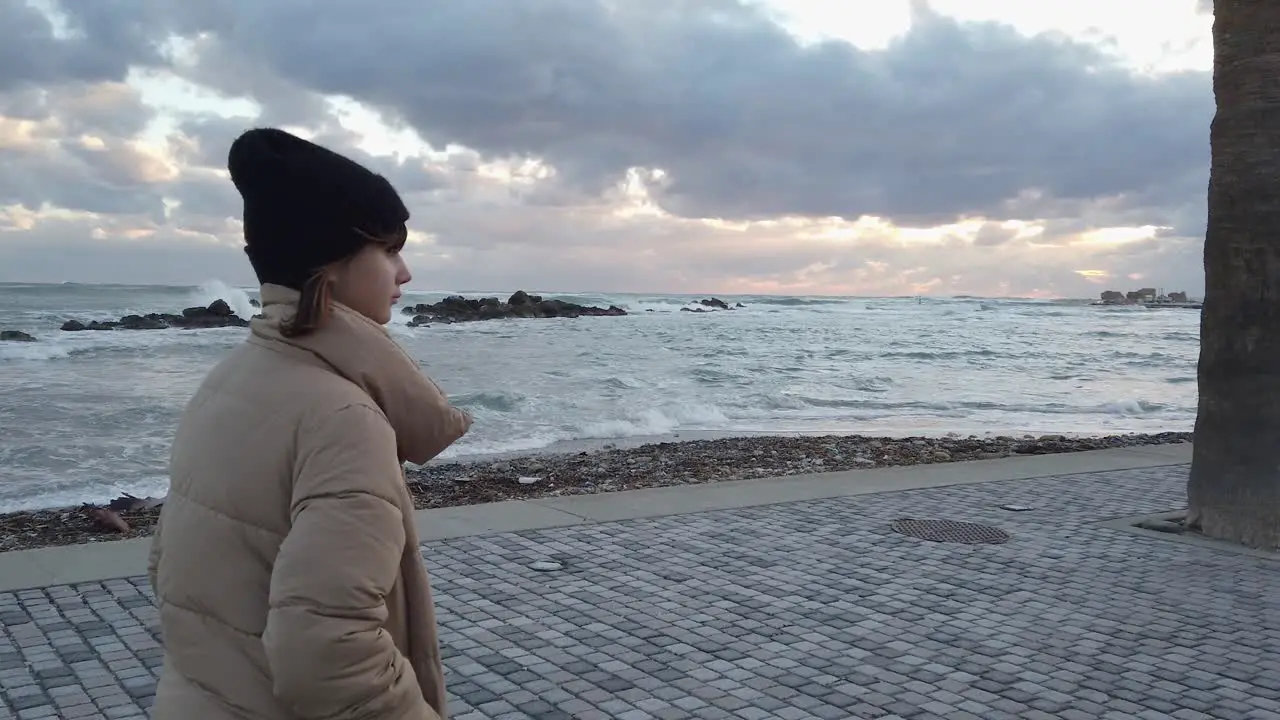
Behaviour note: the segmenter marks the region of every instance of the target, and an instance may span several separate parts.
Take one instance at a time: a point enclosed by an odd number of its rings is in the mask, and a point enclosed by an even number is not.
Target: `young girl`
[[[166,656],[151,717],[159,720],[230,718],[303,718],[429,720],[446,717],[445,691],[429,582],[419,551],[411,498],[404,481],[402,462],[424,463],[467,433],[472,418],[451,404],[383,328],[410,274],[401,255],[409,213],[389,181],[350,160],[279,129],[255,129],[235,140],[229,153],[229,172],[244,201],[245,250],[262,285],[262,317],[252,320],[249,338],[212,369],[184,412],[172,449],[170,489],[152,545],[149,573],[159,609]]]

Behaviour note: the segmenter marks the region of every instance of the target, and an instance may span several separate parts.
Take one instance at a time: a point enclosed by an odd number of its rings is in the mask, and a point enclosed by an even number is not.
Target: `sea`
[[[683,312],[704,296],[540,292],[547,298],[628,309],[628,317],[503,320],[412,328],[398,311],[389,330],[458,405],[474,413],[476,424],[441,460],[572,448],[591,443],[782,433],[852,433],[891,436],[1098,434],[1191,430],[1195,419],[1198,311],[1090,306],[1087,300],[719,296],[739,309],[703,313]],[[211,366],[247,336],[245,329],[62,332],[65,319],[112,320],[129,313],[172,312],[224,298],[242,316],[251,317],[256,290],[211,281],[196,287],[59,284],[0,284],[0,329],[28,331],[38,342],[0,342],[0,512],[102,502],[125,492],[140,496],[164,495],[170,440],[185,404]],[[404,303],[434,302],[450,294],[506,297],[511,290],[407,292]]]

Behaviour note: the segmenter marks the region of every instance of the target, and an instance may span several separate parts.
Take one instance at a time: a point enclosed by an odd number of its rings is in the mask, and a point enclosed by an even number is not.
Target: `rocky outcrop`
[[[142,315],[127,315],[116,321],[91,321],[87,323],[77,320],[69,320],[60,328],[65,331],[108,330],[151,330],[175,328],[188,329],[201,329],[227,327],[247,327],[250,321],[236,315],[229,305],[224,300],[218,299],[206,307],[192,307],[184,309],[181,314],[153,313]]]
[[[587,316],[620,316],[628,314],[624,309],[614,306],[606,308],[586,306],[554,299],[545,299],[521,290],[516,292],[505,302],[495,297],[470,299],[459,296],[451,296],[433,304],[421,304],[405,307],[403,313],[414,316],[408,325],[414,327],[436,323],[454,323],[513,318],[573,318]]]
[[[11,330],[0,331],[0,341],[25,342],[35,342],[36,338],[29,334],[21,331]]]
[[[732,306],[718,298],[712,297],[697,301],[701,307],[694,308],[688,307],[681,308],[681,312],[687,312],[702,313],[719,310],[729,310],[746,307],[740,302]]]

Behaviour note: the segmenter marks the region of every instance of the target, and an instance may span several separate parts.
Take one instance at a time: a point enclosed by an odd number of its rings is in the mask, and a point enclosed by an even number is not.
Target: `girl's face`
[[[400,287],[413,279],[398,248],[375,243],[370,243],[335,270],[333,276],[332,296],[334,300],[347,306],[381,325],[390,322],[393,307],[401,297]]]

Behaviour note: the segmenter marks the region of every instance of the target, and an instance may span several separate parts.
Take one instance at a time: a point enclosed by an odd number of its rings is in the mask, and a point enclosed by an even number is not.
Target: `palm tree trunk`
[[[1217,109],[1210,131],[1211,167],[1208,195],[1208,221],[1204,253],[1206,295],[1201,321],[1201,347],[1198,373],[1199,403],[1188,495],[1188,524],[1204,534],[1253,547],[1280,547],[1280,3],[1275,0],[1215,0],[1213,83]]]

